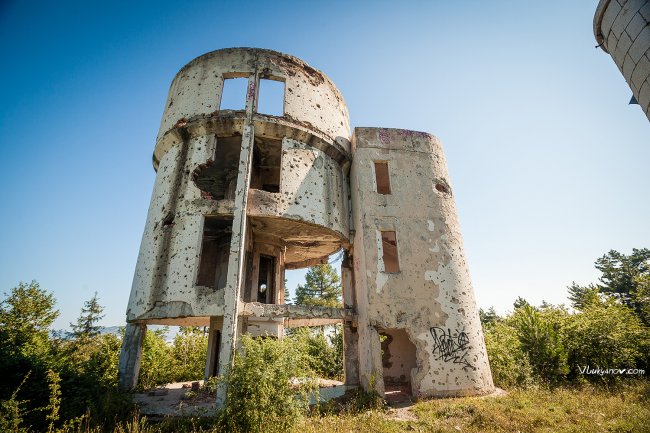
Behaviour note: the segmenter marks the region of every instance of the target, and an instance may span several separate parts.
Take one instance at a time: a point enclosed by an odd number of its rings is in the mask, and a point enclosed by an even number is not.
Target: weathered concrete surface
[[[416,396],[437,396],[491,393],[493,386],[480,323],[465,257],[445,161],[441,146],[436,138],[426,133],[396,129],[356,128],[353,138],[353,160],[351,186],[355,233],[354,254],[359,330],[359,351],[361,384],[368,387],[372,377],[381,378],[383,374],[377,331],[383,329],[403,329],[417,349],[417,368],[410,374],[413,391]],[[400,272],[387,273],[382,258],[382,244],[381,231],[395,231]],[[387,195],[377,193],[373,171],[373,161],[388,161],[392,193]],[[381,380],[375,380],[381,392]]]
[[[349,217],[346,168],[349,164],[349,123],[347,109],[340,94],[327,77],[293,57],[267,50],[245,49],[226,49],[209,53],[194,60],[181,70],[172,83],[154,153],[157,175],[135,273],[126,320],[161,320],[175,318],[224,316],[224,291],[197,285],[197,273],[199,268],[205,215],[233,217],[243,212],[251,216],[253,235],[284,249],[284,260],[289,268],[307,266],[321,262],[347,242]],[[275,193],[252,188],[235,204],[235,195],[214,201],[196,186],[195,177],[205,167],[223,156],[221,143],[231,136],[240,137],[242,151],[247,149],[244,137],[257,140],[277,139],[282,142],[280,191]],[[285,81],[285,116],[279,117],[262,115],[256,112],[258,83],[264,76]],[[249,77],[249,91],[246,96],[246,111],[218,110],[224,78]],[[237,158],[240,162],[237,172],[241,175],[241,156],[237,150]],[[235,192],[243,190],[238,177]],[[246,200],[245,212],[240,201]]]
[[[142,349],[146,328],[145,324],[135,324],[127,323],[122,345],[118,367],[118,389],[121,391],[129,391],[135,388],[139,374]]]
[[[358,127],[350,138],[348,111],[338,90],[326,76],[294,57],[267,50],[238,48],[213,51],[190,62],[177,74],[171,86],[152,158],[157,173],[126,314],[130,326],[122,353],[121,376],[127,388],[136,384],[142,335],[137,330],[149,323],[210,326],[209,349],[205,377],[228,370],[240,334],[282,336],[284,327],[343,323],[346,385],[373,386],[382,393],[385,383],[409,383],[415,395],[457,395],[490,393],[492,386],[479,320],[465,261],[442,149],[433,135],[411,131]],[[343,249],[346,257],[342,266],[343,308],[284,306],[284,270],[326,263],[330,254]],[[258,112],[260,81],[268,78],[285,83],[283,115],[274,116]],[[247,83],[244,110],[221,110],[220,101],[225,79],[245,78]],[[390,337],[384,348],[391,358],[382,357],[381,333]],[[224,389],[218,390],[218,401],[223,401]]]
[[[626,80],[639,104],[650,121],[650,25],[650,0],[600,0],[594,18],[594,34],[600,47],[611,56]]]

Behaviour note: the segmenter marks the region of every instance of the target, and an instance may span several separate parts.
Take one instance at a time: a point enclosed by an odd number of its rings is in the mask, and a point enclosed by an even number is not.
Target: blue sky
[[[591,26],[597,0],[529,2],[505,1],[428,1],[120,2],[62,2],[3,1],[0,5],[0,46],[4,62],[0,72],[0,292],[7,292],[20,281],[36,280],[56,295],[61,316],[54,325],[61,329],[76,318],[84,301],[97,291],[106,310],[105,325],[122,325],[154,178],[151,156],[169,84],[177,71],[194,57],[217,48],[240,46],[269,48],[295,55],[329,75],[347,100],[353,126],[397,127],[431,132],[443,140],[478,304],[505,312],[519,295],[533,302],[566,302],[566,286],[574,281],[585,284],[597,280],[593,261],[611,248],[628,253],[635,247],[650,247],[650,212],[648,162],[650,158],[650,123],[637,105],[626,105],[632,93],[609,56],[596,48]]]

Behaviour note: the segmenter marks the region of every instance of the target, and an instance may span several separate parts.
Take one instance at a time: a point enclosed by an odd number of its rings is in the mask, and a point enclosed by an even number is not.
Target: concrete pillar
[[[206,380],[215,375],[215,370],[218,365],[222,321],[220,317],[211,317],[210,319],[207,354],[204,378]]]
[[[246,106],[246,117],[243,129],[242,140],[239,163],[239,169],[233,209],[233,217],[232,234],[228,267],[228,275],[224,295],[224,310],[219,361],[218,374],[223,375],[228,371],[232,364],[241,326],[239,316],[242,288],[244,282],[243,267],[246,255],[247,218],[246,214],[254,144],[254,127],[252,121],[257,92],[258,75],[256,71],[249,79]],[[226,394],[226,387],[222,384],[217,390],[217,407],[223,406]]]
[[[130,391],[134,389],[137,384],[139,374],[143,343],[147,325],[139,323],[127,323],[122,345],[118,367],[118,389],[123,392]]]
[[[359,378],[358,337],[356,323],[345,321],[343,324],[343,337],[344,363],[345,385],[359,385]],[[356,305],[354,285],[354,273],[349,256],[346,250],[341,268],[343,292],[344,308],[352,308]]]
[[[384,394],[383,368],[381,358],[381,346],[378,332],[375,327],[360,319],[358,330],[359,352],[359,369],[360,383],[363,388],[369,391],[373,389],[383,396]]]

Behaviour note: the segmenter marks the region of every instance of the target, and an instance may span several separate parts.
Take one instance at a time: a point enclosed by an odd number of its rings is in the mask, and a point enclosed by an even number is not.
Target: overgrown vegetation
[[[13,288],[0,305],[0,431],[96,432],[141,433],[157,432],[362,431],[650,431],[650,384],[647,379],[650,362],[650,251],[642,248],[627,256],[612,250],[595,263],[602,275],[598,284],[569,286],[571,307],[546,304],[534,306],[522,298],[516,299],[513,311],[502,317],[493,309],[479,311],[495,384],[510,391],[507,398],[435,400],[417,404],[409,421],[391,419],[377,393],[358,393],[336,409],[326,405],[308,415],[308,396],[314,386],[313,377],[342,378],[342,334],[339,328],[330,333],[320,329],[296,329],[284,340],[244,337],[232,370],[221,380],[229,383],[226,409],[213,418],[169,420],[152,423],[134,413],[128,397],[116,391],[120,335],[100,334],[97,324],[103,312],[96,295],[85,303],[71,335],[51,335],[50,327],[58,315],[53,296],[34,282]],[[165,329],[146,333],[140,376],[140,387],[147,388],[170,382],[202,379],[208,338],[201,328],[182,328],[171,343],[164,340]],[[621,374],[590,374],[585,369],[621,369]],[[205,386],[214,392],[217,384],[213,379]]]
[[[504,388],[573,383],[589,382],[612,384],[626,377],[647,374],[650,366],[650,329],[647,325],[647,313],[650,307],[650,297],[646,296],[650,274],[650,249],[635,249],[630,257],[612,250],[596,261],[596,268],[603,273],[598,284],[582,286],[573,283],[569,288],[572,311],[563,305],[555,306],[545,303],[538,307],[533,306],[520,297],[515,303],[513,312],[504,317],[499,317],[493,309],[479,312],[483,323],[487,349],[495,384]],[[592,370],[620,369],[620,374],[588,374]]]
[[[303,340],[290,338],[279,340],[270,338],[256,339],[243,335],[241,352],[236,354],[233,366],[223,379],[228,384],[225,408],[218,416],[219,424],[225,431],[244,432],[284,432],[295,426],[308,411],[310,394],[317,388],[316,377],[309,367]]]
[[[35,282],[21,283],[10,291],[0,305],[0,403],[2,407],[0,414],[0,431],[22,431],[28,427],[36,431],[52,431],[70,428],[81,423],[110,427],[115,421],[129,416],[133,409],[129,397],[117,392],[117,369],[121,340],[121,336],[110,334],[100,335],[97,323],[103,315],[96,294],[85,303],[78,320],[72,326],[73,332],[65,335],[50,335],[50,327],[58,315],[53,295],[44,290]],[[172,345],[166,343],[161,332],[148,332],[141,372],[141,385],[145,387],[176,380],[195,380],[202,377],[207,347],[206,337],[196,328],[186,328],[177,335]]]

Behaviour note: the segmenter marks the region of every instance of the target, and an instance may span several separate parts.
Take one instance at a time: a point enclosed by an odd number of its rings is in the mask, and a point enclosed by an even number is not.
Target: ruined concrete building
[[[650,0],[600,0],[594,18],[594,33],[599,46],[606,52],[610,54],[633,92],[634,98],[644,111],[650,121]]]
[[[439,140],[428,133],[399,129],[361,127],[350,130],[348,111],[342,96],[328,77],[295,57],[263,49],[237,48],[212,51],[189,62],[173,79],[152,157],[157,173],[127,311],[127,327],[120,360],[120,387],[131,390],[137,381],[143,337],[148,324],[209,326],[209,345],[205,377],[221,373],[231,364],[238,337],[242,334],[282,336],[285,327],[343,323],[345,384],[376,388],[382,394],[387,386],[408,384],[414,396],[449,396],[485,394],[494,390],[476,304],[466,262],[444,155]],[[326,262],[331,254],[344,250],[342,269],[343,301],[341,308],[311,307],[284,304],[284,271]],[[220,106],[224,90],[239,80],[245,82],[240,111]],[[272,85],[281,86],[279,114],[264,113],[264,88]]]

